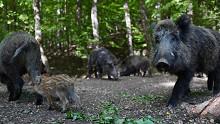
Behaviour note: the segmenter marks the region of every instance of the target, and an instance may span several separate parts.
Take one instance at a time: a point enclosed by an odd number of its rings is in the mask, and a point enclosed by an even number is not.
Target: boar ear
[[[75,75],[74,78],[73,83],[75,83],[77,78],[77,75]]]
[[[178,29],[182,31],[187,30],[189,27],[191,23],[191,19],[190,21],[189,15],[188,17],[186,14],[184,14],[178,18],[175,23],[176,24]]]
[[[157,23],[154,23],[151,25],[153,32],[156,27]]]

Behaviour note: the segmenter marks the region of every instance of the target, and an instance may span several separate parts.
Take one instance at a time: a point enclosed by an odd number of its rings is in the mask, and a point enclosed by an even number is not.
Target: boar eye
[[[156,43],[157,43],[161,42],[157,39],[156,38]]]
[[[170,39],[173,41],[177,40],[176,39],[174,36]]]

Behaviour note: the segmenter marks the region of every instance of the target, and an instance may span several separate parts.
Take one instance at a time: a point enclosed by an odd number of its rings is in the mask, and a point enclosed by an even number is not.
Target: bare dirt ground
[[[195,123],[217,123],[212,120],[202,119],[191,117],[180,107],[182,102],[188,102],[192,104],[198,104],[203,102],[211,98],[212,92],[207,90],[206,82],[207,78],[206,77],[200,78],[194,77],[190,84],[191,92],[191,96],[187,99],[181,99],[177,107],[170,109],[166,108],[166,104],[171,94],[174,85],[176,80],[176,76],[172,76],[168,74],[155,74],[152,78],[146,77],[135,76],[125,77],[119,77],[119,80],[115,81],[105,79],[101,80],[95,79],[87,80],[89,79],[78,79],[75,86],[76,92],[81,98],[82,105],[84,109],[84,113],[87,115],[92,115],[97,116],[100,111],[100,107],[107,101],[114,101],[115,105],[119,110],[120,117],[125,118],[141,118],[150,115],[154,118],[161,118],[163,123]],[[47,105],[45,104],[38,106],[34,106],[35,99],[32,93],[32,88],[27,83],[23,88],[23,92],[21,97],[18,101],[12,102],[8,102],[8,95],[6,86],[0,83],[0,124],[42,123],[66,123],[64,124],[73,123],[93,123],[86,121],[72,121],[72,119],[65,119],[66,113],[61,113],[59,107],[53,111],[47,110]],[[148,103],[143,103],[135,101],[132,98],[148,94],[152,94],[160,97],[152,99]],[[70,104],[75,106],[69,108],[74,112],[78,112],[77,108],[74,104]],[[58,106],[62,103],[57,102]]]

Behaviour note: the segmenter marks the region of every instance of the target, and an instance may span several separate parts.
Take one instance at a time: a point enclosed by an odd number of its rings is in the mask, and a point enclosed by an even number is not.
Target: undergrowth
[[[140,119],[121,118],[118,113],[119,111],[117,107],[115,107],[115,105],[113,101],[108,101],[110,102],[105,102],[103,106],[101,108],[100,106],[100,111],[97,117],[93,116],[88,116],[81,112],[75,113],[71,111],[68,111],[66,114],[65,120],[66,119],[81,120],[86,121],[90,121],[95,124],[153,124],[154,122],[161,121],[161,119],[159,118],[154,118],[149,115],[144,117]]]

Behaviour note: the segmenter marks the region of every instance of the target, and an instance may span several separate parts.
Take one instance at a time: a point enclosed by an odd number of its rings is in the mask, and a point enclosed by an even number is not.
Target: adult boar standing
[[[40,58],[41,60],[40,46],[36,40],[30,35],[24,32],[20,31],[13,33],[4,38],[3,40],[0,44],[0,80],[2,83],[7,85],[7,87],[9,94],[9,101],[14,101],[18,99],[20,97],[22,89],[24,82],[21,76],[27,73],[29,74],[31,79],[32,83],[40,77],[40,63],[41,65]],[[42,101],[37,101],[40,102]]]
[[[89,54],[88,63],[88,76],[91,80],[91,74],[94,69],[96,79],[97,78],[102,79],[102,76],[103,70],[107,73],[108,77],[108,79],[111,79],[111,75],[115,81],[116,80],[118,79],[118,75],[116,67],[117,63],[118,65],[118,60],[110,51],[103,47],[102,48],[94,49],[90,55]],[[98,78],[97,72],[99,73],[99,77]]]
[[[171,108],[175,106],[182,95],[187,95],[190,91],[189,84],[194,75],[195,72],[202,72],[208,74],[209,80],[209,84],[214,83],[214,88],[213,95],[218,94],[220,89],[219,85],[220,81],[220,64],[219,60],[220,56],[220,35],[218,32],[208,29],[196,26],[191,23],[190,19],[187,15],[183,14],[182,16],[178,18],[175,22],[169,19],[160,21],[159,23],[153,26],[154,33],[154,37],[156,42],[156,44],[153,49],[152,64],[160,71],[164,71],[179,76],[176,82],[170,99],[168,102],[168,107]]]
[[[131,76],[129,75],[134,74],[135,77],[137,72],[139,76],[139,74],[141,74],[140,70],[143,71],[143,76],[147,75],[146,74],[146,70],[147,72],[148,70],[149,76],[152,76],[151,67],[150,60],[145,56],[140,56],[132,55],[134,56],[129,56],[122,61],[120,69],[120,76]]]

